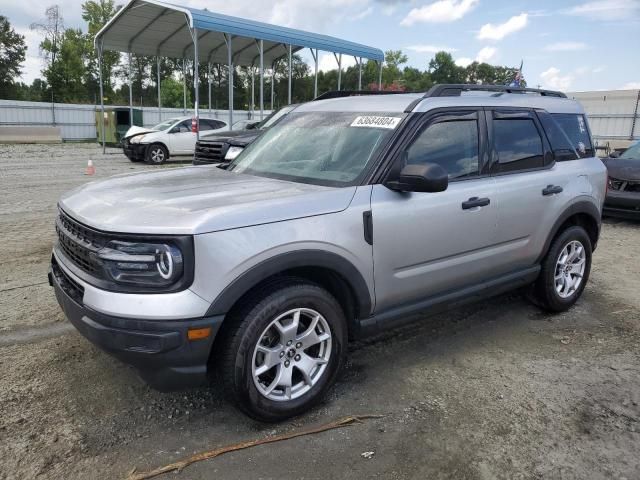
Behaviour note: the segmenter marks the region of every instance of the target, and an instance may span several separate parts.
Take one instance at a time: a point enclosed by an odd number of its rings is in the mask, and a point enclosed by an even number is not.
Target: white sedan
[[[133,126],[128,130],[123,139],[123,150],[126,156],[133,162],[144,161],[154,164],[162,164],[171,157],[178,156],[193,156],[196,142],[196,125],[195,118],[189,117],[180,117],[167,120],[151,128]],[[228,130],[228,123],[222,120],[204,118],[200,118],[200,131],[209,133],[220,132]]]

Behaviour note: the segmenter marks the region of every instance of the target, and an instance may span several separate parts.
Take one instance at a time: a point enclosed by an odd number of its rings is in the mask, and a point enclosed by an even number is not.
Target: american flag
[[[516,73],[514,80],[509,84],[509,86],[516,87],[521,87],[522,75],[523,62],[521,59],[521,63],[520,67]]]

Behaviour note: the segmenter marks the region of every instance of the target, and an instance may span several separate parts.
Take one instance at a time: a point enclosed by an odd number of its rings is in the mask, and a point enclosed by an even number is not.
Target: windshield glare
[[[279,122],[253,143],[228,168],[235,172],[329,186],[346,186],[355,184],[377,151],[389,138],[393,130],[389,125],[397,125],[404,114],[396,113],[351,113],[317,112],[298,113],[294,112]]]
[[[170,119],[160,123],[153,127],[151,128],[155,130],[161,130],[159,131],[165,130],[170,127],[178,121],[180,119],[175,118],[174,119]]]
[[[272,113],[259,123],[257,127],[259,129],[265,129],[270,127],[274,125],[278,120],[291,111],[293,107],[284,107]]]
[[[640,159],[640,142],[637,142],[629,147],[623,154],[621,154],[619,158],[630,159]]]

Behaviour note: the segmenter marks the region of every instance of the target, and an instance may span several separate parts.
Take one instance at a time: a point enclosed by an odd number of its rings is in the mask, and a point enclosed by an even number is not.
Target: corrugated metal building
[[[607,146],[612,150],[618,148],[626,148],[634,140],[640,139],[640,90],[611,90],[607,91],[573,92],[566,95],[581,102],[587,113],[593,136],[600,147],[605,147],[598,152],[602,154]]]
[[[61,133],[63,141],[95,141],[97,137],[95,116],[97,107],[95,105],[67,104],[55,103],[53,109],[51,103],[8,100],[0,100],[0,127],[5,126],[51,126],[55,125],[61,128]],[[183,108],[162,108],[162,119],[159,119],[159,112],[157,107],[143,107],[143,121],[145,127],[151,127],[166,119],[183,116]],[[228,110],[210,110],[200,108],[201,116],[208,118],[219,118],[226,120],[228,116]],[[235,110],[234,115],[236,120],[251,118],[249,112]],[[186,115],[193,115],[194,111],[188,109]]]

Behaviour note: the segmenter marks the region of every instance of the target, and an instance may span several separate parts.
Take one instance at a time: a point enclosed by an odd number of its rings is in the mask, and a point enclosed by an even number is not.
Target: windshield
[[[640,142],[636,142],[638,143],[633,144],[622,154],[621,154],[619,158],[628,159],[635,159],[640,160]]]
[[[156,125],[156,126],[152,127],[153,130],[157,130],[161,131],[165,130],[170,127],[178,121],[181,119],[177,118],[173,118],[175,119],[170,119]]]
[[[334,186],[346,186],[354,184],[363,173],[374,155],[383,144],[387,142],[392,132],[400,122],[404,115],[399,113],[390,114],[317,112],[299,113],[294,112],[288,115],[248,147],[231,165],[228,169],[237,172],[314,184]]]

